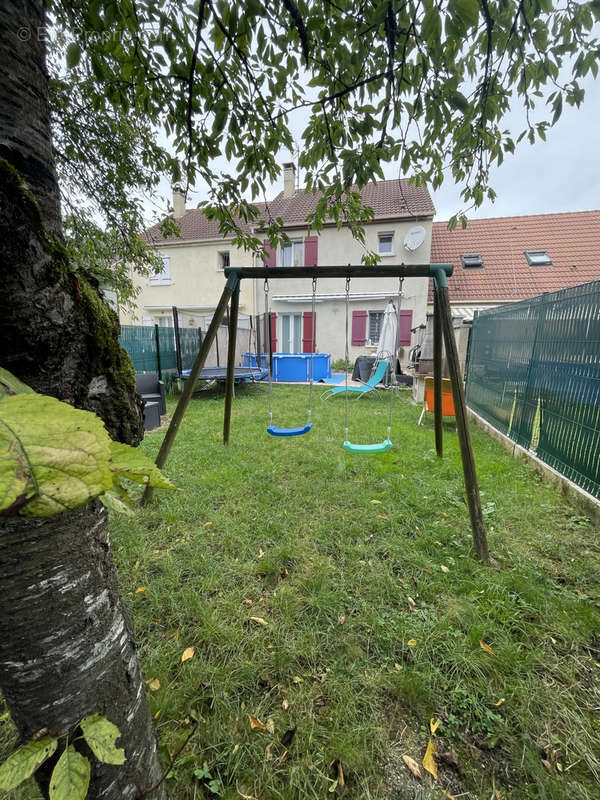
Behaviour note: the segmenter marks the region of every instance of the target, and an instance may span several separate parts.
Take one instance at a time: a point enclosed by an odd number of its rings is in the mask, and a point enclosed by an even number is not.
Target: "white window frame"
[[[160,273],[148,276],[150,285],[167,285],[172,284],[170,268],[170,255],[160,254],[159,255],[163,262],[163,268]]]
[[[281,245],[280,252],[280,266],[289,267],[304,266],[304,239],[290,239],[290,243],[288,244]],[[289,264],[285,263],[286,259],[285,254],[287,250],[290,254]],[[297,259],[299,259],[299,263],[295,263]]]
[[[223,251],[218,251],[217,255],[218,263],[217,267],[219,271],[223,271],[225,267],[231,266],[231,259],[229,250],[225,250]],[[227,260],[227,264],[224,263],[225,259]]]
[[[377,234],[377,253],[383,257],[389,257],[394,255],[394,240],[395,236],[393,231],[382,231]],[[391,237],[390,245],[390,249],[389,251],[381,249],[382,241],[384,237],[386,238]]]
[[[375,310],[377,309],[368,311],[367,326],[367,339],[366,344],[369,346],[377,346],[381,333],[381,329],[383,325],[384,310]],[[380,315],[379,333],[375,341],[371,337],[371,315]]]
[[[526,250],[524,252],[528,265],[534,267],[547,267],[552,266],[552,261],[546,249],[539,249],[537,250]]]

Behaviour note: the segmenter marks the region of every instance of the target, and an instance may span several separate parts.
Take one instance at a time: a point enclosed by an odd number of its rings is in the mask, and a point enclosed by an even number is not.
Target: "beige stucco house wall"
[[[415,219],[407,221],[380,220],[365,227],[366,241],[364,245],[354,239],[348,229],[324,228],[318,236],[318,266],[360,265],[366,250],[377,252],[379,234],[393,234],[392,253],[381,256],[381,264],[421,264],[430,262],[432,223],[430,219]],[[316,351],[331,353],[333,360],[344,358],[345,349],[345,280],[327,278],[318,281],[316,304]],[[373,353],[376,345],[352,346],[352,310],[384,311],[389,298],[397,305],[398,279],[361,278],[352,280],[350,288],[349,319],[349,358],[353,360],[359,355]],[[279,349],[282,339],[282,314],[301,313],[311,309],[311,279],[274,279],[270,281],[271,310],[277,314],[277,344]],[[412,327],[425,322],[427,303],[428,278],[413,278],[404,280],[401,309],[413,311]],[[417,224],[425,229],[425,241],[414,253],[405,249],[403,243],[406,233]],[[306,228],[287,232],[291,239],[303,239],[309,235]],[[264,310],[262,282],[257,282],[256,289],[260,313]],[[405,346],[401,355],[402,366],[406,364],[410,346]],[[277,253],[277,263],[281,265],[281,252]],[[293,266],[289,272],[293,276]]]
[[[136,274],[132,278],[141,291],[137,299],[137,309],[133,312],[121,311],[121,324],[128,325],[155,324],[172,324],[172,307],[176,305],[180,313],[180,326],[185,327],[197,327],[204,315],[210,316],[216,307],[225,285],[221,254],[228,253],[230,266],[250,266],[253,260],[242,250],[232,245],[231,240],[220,239],[216,240],[201,240],[159,244],[156,249],[168,262],[162,275],[151,278],[145,278]],[[250,281],[242,282],[240,297],[240,315],[255,315],[253,288]]]

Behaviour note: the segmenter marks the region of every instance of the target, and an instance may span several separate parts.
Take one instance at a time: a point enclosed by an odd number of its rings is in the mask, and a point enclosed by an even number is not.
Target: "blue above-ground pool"
[[[289,353],[273,353],[273,380],[281,382],[310,382],[311,358],[313,365],[313,381],[324,380],[331,377],[331,355],[326,353],[299,353],[295,354]],[[243,356],[243,366],[258,366],[256,354],[246,352]],[[268,354],[261,354],[260,365],[264,367],[268,364]]]

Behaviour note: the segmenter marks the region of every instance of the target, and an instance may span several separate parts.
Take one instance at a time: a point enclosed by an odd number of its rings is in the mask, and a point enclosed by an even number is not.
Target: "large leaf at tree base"
[[[98,760],[106,763],[118,765],[122,764],[126,761],[124,750],[115,746],[115,741],[121,734],[117,726],[112,723],[105,717],[99,714],[93,714],[83,719],[80,725],[87,743]]]
[[[0,767],[0,790],[10,791],[32,775],[42,763],[46,761],[56,750],[57,742],[55,738],[47,736],[36,741],[30,741],[14,752]]]
[[[0,367],[0,399],[6,395],[29,394],[33,393],[33,389],[22,382],[8,371]]]
[[[76,409],[53,398],[33,393],[6,397],[0,401],[0,511],[34,516],[47,517],[82,505],[112,487],[112,476],[109,466],[110,440],[101,420],[93,414]]]
[[[130,479],[130,480],[157,488],[172,489],[176,488],[160,471],[152,461],[139,450],[118,442],[110,441],[110,468],[113,474]]]
[[[62,754],[53,771],[50,781],[49,794],[50,800],[85,800],[90,780],[91,768],[89,760],[79,753],[73,746],[69,745]]]

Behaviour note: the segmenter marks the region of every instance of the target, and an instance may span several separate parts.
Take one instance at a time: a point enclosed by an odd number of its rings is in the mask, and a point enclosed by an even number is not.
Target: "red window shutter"
[[[352,311],[352,337],[351,342],[353,346],[363,346],[366,342],[366,332],[368,311]]]
[[[313,317],[312,312],[303,312],[303,319],[302,349],[303,353],[307,353],[316,352],[316,311],[315,314],[315,320],[314,324],[315,334],[315,340],[313,343]]]
[[[317,266],[318,258],[318,236],[308,237],[304,240],[304,266]]]
[[[277,350],[276,325],[277,315],[275,312],[271,312],[270,316],[271,328],[271,333],[272,351],[274,354]]]
[[[398,346],[409,346],[411,342],[412,314],[413,314],[412,310],[400,310],[399,315],[398,338]]]
[[[265,267],[276,267],[276,249],[272,248],[270,244],[269,240],[264,240],[264,245],[266,252]]]

